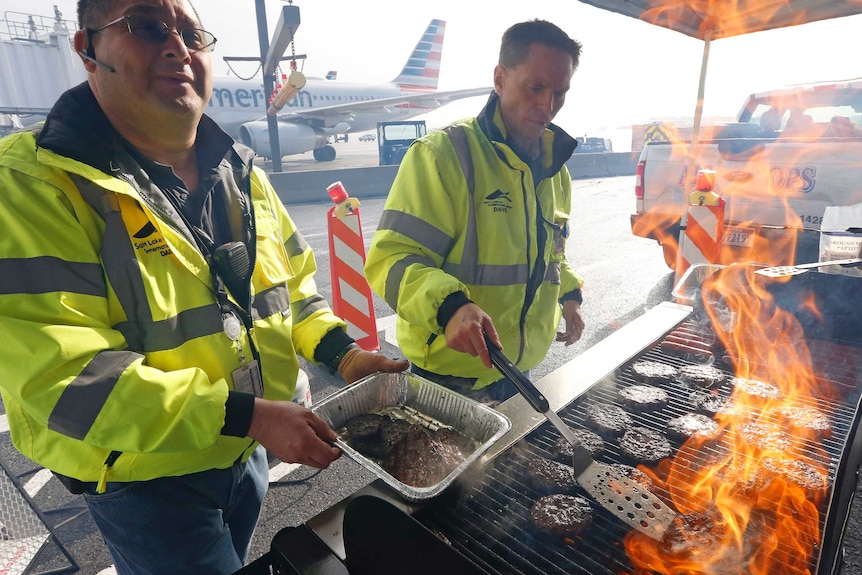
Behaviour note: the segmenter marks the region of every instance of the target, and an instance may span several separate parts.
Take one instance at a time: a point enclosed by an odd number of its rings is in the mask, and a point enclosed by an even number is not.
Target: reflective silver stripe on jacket
[[[128,320],[112,326],[122,333],[130,349],[142,353],[147,353],[176,348],[189,340],[224,331],[219,309],[216,303],[182,311],[173,317],[158,321],[153,320],[148,298],[138,261],[114,195],[86,178],[70,174],[85,200],[101,215],[105,222],[101,255],[103,267]]]
[[[302,255],[309,247],[306,241],[299,231],[297,229],[284,243],[285,251],[290,258]]]
[[[100,264],[94,263],[71,262],[50,256],[41,256],[32,258],[13,258],[0,260],[0,294],[37,294],[57,292],[64,292],[103,297],[108,293]]]
[[[96,355],[79,375],[64,390],[48,419],[48,428],[59,433],[82,441],[88,433],[121,375],[130,364],[143,356],[129,351],[103,351]]]
[[[281,313],[290,310],[289,291],[286,285],[282,284],[259,293],[255,294],[252,306],[252,320],[265,319],[277,313]]]
[[[403,258],[393,265],[386,279],[384,299],[392,309],[398,309],[397,304],[401,281],[406,271],[407,267],[414,264],[419,264],[429,267],[435,267],[434,261],[429,258],[416,255],[410,255]]]
[[[561,263],[558,261],[553,261],[548,264],[545,272],[544,281],[556,284],[561,284]]]
[[[529,276],[527,264],[496,265],[479,263],[479,246],[474,197],[475,193],[472,160],[464,127],[455,125],[444,129],[450,139],[462,169],[469,193],[467,223],[464,248],[460,264],[444,261],[442,270],[469,285],[496,286],[507,286],[527,283]],[[445,260],[455,240],[443,231],[410,214],[387,210],[381,217],[379,228],[398,233],[432,251]],[[395,309],[400,285],[407,267],[415,263],[432,266],[436,265],[430,259],[409,255],[391,268],[387,277],[384,300]],[[557,266],[557,279],[559,282],[559,266]]]
[[[314,313],[322,309],[328,309],[329,305],[323,296],[316,294],[290,304],[290,308],[294,319],[294,323],[298,323],[309,317]]]

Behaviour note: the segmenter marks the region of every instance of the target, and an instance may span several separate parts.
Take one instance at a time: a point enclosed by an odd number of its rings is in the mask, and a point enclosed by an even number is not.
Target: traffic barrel
[[[726,201],[714,192],[715,170],[699,170],[697,176],[696,190],[690,194],[690,200],[681,227],[675,274],[675,285],[683,275],[693,264],[719,264],[724,222]]]
[[[327,225],[329,245],[332,292],[332,306],[334,313],[347,323],[347,333],[366,351],[379,351],[379,340],[371,290],[365,277],[364,270],[366,256],[362,231],[358,199],[349,196],[341,181],[337,181],[326,188],[335,205],[328,210]]]

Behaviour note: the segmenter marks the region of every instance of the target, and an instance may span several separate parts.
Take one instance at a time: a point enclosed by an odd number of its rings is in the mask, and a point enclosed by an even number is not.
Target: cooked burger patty
[[[346,430],[345,441],[365,456],[375,459],[383,459],[404,436],[411,427],[410,423],[402,419],[392,419],[391,417],[377,414],[363,414],[350,419],[346,424]]]
[[[586,408],[586,424],[603,437],[617,437],[624,433],[633,423],[631,417],[620,407],[615,405],[603,403],[593,403]]]
[[[621,452],[633,460],[643,463],[653,463],[670,456],[673,452],[672,447],[663,433],[643,427],[632,427],[625,432],[619,442]]]
[[[631,368],[633,377],[638,380],[650,384],[657,384],[671,382],[678,376],[678,370],[674,366],[662,362],[647,360],[642,360],[632,364]]]
[[[620,389],[618,393],[622,403],[625,407],[633,411],[640,412],[656,411],[661,409],[668,404],[668,394],[662,389],[648,385],[635,385]]]
[[[532,486],[537,490],[543,493],[569,493],[575,488],[576,484],[573,467],[559,462],[539,457],[530,460],[528,464],[527,473],[528,478]]]
[[[692,438],[701,441],[711,441],[717,439],[721,433],[718,423],[705,415],[697,413],[688,413],[678,417],[670,419],[667,424],[668,436],[681,442],[684,442]]]
[[[450,435],[438,433],[417,425],[409,425],[408,429],[380,463],[381,467],[401,482],[414,487],[426,487],[438,484],[466,459],[459,445],[453,442]]]
[[[712,365],[688,365],[680,368],[678,379],[681,383],[700,388],[710,388],[718,385],[726,380],[726,375],[720,370]]]
[[[582,497],[559,494],[552,494],[537,499],[531,508],[531,515],[535,528],[542,533],[554,536],[575,536],[593,524],[593,512],[589,501]]]
[[[605,451],[604,441],[599,435],[589,430],[583,429],[571,430],[581,444],[589,451],[593,458],[600,456]],[[572,462],[573,452],[572,446],[567,439],[563,437],[559,437],[556,441],[552,449],[552,454],[554,458],[564,463],[569,464]]]
[[[379,433],[381,425],[386,417],[380,414],[372,413],[357,415],[346,422],[346,430],[349,439],[370,437]]]

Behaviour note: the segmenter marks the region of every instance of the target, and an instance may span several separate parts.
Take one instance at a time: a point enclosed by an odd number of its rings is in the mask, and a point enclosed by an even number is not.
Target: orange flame
[[[626,537],[625,546],[636,575],[659,573],[678,575],[712,574],[808,574],[820,539],[819,509],[829,488],[825,467],[829,457],[823,450],[812,452],[808,439],[816,439],[816,428],[809,423],[817,418],[818,411],[810,406],[816,382],[801,326],[793,315],[779,307],[763,282],[755,281],[752,266],[731,266],[707,280],[703,287],[704,300],[713,303],[706,308],[717,335],[733,360],[736,377],[729,408],[716,418],[723,431],[724,443],[705,451],[703,444],[691,440],[680,449],[667,468],[656,473],[657,493],[665,492],[680,514],[668,535],[660,542],[633,531]],[[704,461],[704,452],[715,453],[708,461]]]

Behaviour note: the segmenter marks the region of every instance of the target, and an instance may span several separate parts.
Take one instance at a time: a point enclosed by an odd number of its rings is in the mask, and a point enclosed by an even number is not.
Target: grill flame
[[[711,323],[732,360],[736,378],[733,392],[723,413],[716,416],[725,440],[706,463],[703,458],[704,445],[693,440],[686,443],[669,463],[651,474],[680,514],[669,534],[660,543],[635,532],[628,534],[624,544],[636,575],[655,573],[679,575],[775,574],[807,575],[821,539],[819,510],[828,491],[827,473],[822,462],[829,460],[824,451],[811,450],[812,440],[819,440],[817,428],[805,422],[822,415],[809,405],[817,392],[811,359],[800,324],[792,314],[778,306],[763,282],[755,281],[752,266],[731,266],[704,283],[703,296]],[[810,308],[816,304],[810,299],[803,304]]]

